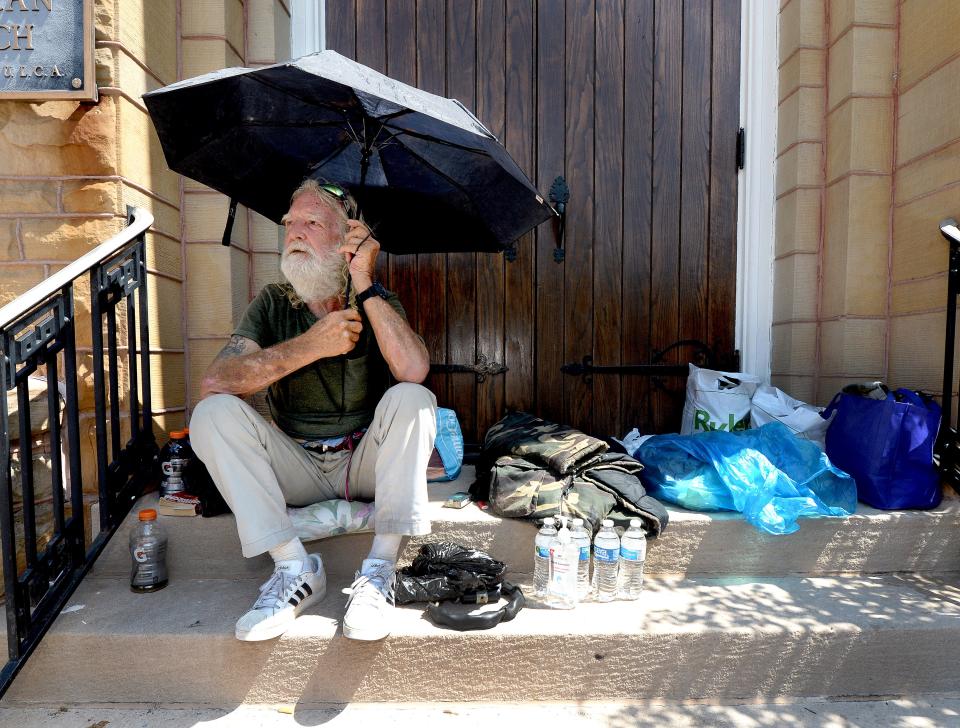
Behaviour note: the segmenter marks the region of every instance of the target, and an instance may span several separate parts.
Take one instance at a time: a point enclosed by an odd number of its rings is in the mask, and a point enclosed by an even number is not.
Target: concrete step
[[[647,573],[692,576],[761,576],[865,574],[897,572],[934,573],[960,571],[960,499],[950,496],[936,510],[884,512],[860,504],[856,514],[848,518],[801,518],[799,532],[784,536],[765,535],[734,513],[699,513],[669,506],[670,524],[660,539],[649,543],[646,567]],[[468,489],[473,479],[473,467],[465,467],[458,482],[429,485],[433,534],[409,540],[400,559],[409,562],[424,541],[451,540],[479,548],[506,562],[514,573],[532,573],[535,527],[528,521],[499,518],[471,504],[460,511],[441,507],[450,493]],[[173,580],[211,576],[260,578],[271,569],[268,555],[243,560],[232,514],[213,518],[160,518],[170,536],[169,563]],[[351,534],[311,543],[307,549],[321,553],[329,573],[346,577],[353,572],[370,547],[371,534]],[[95,576],[118,577],[129,574],[128,533],[135,520],[129,517],[92,570]],[[154,507],[156,494],[145,496],[137,507]]]
[[[376,644],[345,640],[337,627],[346,598],[339,591],[348,581],[334,579],[326,599],[301,616],[283,638],[261,643],[240,643],[233,636],[234,621],[251,605],[259,579],[176,579],[164,590],[148,595],[130,593],[125,578],[88,577],[11,687],[7,698],[20,704],[136,703],[195,704],[231,709],[239,704],[316,706],[358,702],[589,700],[777,700],[803,697],[932,694],[956,691],[956,656],[960,651],[960,578],[886,575],[829,577],[651,578],[639,602],[585,603],[570,611],[528,607],[514,620],[489,631],[462,633],[436,628],[418,608],[397,608],[392,636]]]
[[[355,704],[317,708],[294,706],[240,706],[230,709],[196,707],[91,705],[65,707],[58,703],[42,707],[0,706],[0,728],[73,728],[101,726],[112,728],[141,728],[160,726],[167,728],[299,728],[303,726],[389,726],[393,728],[448,728],[466,725],[548,725],[552,728],[704,728],[757,728],[761,726],[790,726],[794,728],[876,728],[883,726],[930,728],[957,725],[960,720],[960,698],[949,696],[914,696],[867,700],[824,700],[812,699],[762,704],[696,704],[620,702],[508,703],[483,704],[441,703],[413,705],[381,704]]]

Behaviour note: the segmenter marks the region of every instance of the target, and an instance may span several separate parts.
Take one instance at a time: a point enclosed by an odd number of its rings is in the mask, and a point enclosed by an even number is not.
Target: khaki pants
[[[346,496],[376,503],[375,532],[405,535],[429,534],[426,473],[436,434],[436,399],[430,391],[418,384],[402,383],[390,388],[379,402],[372,423],[355,449],[323,454],[308,450],[265,420],[247,403],[233,395],[217,394],[202,400],[193,411],[190,423],[191,444],[234,513],[244,556],[253,557],[297,537],[286,511],[286,504],[298,507]]]

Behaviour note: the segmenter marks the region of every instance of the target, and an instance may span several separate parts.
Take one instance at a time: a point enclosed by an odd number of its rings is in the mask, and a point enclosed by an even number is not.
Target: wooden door
[[[485,123],[546,196],[556,178],[563,175],[569,188],[563,262],[554,261],[559,229],[547,223],[517,242],[515,260],[488,254],[389,256],[380,274],[405,304],[411,324],[425,337],[434,363],[473,364],[481,359],[509,368],[480,382],[470,373],[432,374],[428,382],[441,404],[457,410],[468,441],[476,442],[507,409],[524,409],[600,436],[620,435],[635,425],[645,432],[677,430],[682,400],[683,378],[652,379],[629,373],[596,374],[590,380],[562,373],[560,367],[591,356],[595,365],[642,364],[679,339],[698,339],[723,356],[733,351],[736,255],[736,142],[739,110],[740,0],[326,0],[328,47],[404,82],[460,100]],[[682,348],[665,357],[672,362],[686,361]]]

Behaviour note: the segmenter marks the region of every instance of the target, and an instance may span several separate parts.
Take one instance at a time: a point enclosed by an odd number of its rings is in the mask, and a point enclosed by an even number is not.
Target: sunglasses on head
[[[335,184],[329,183],[319,184],[320,189],[326,192],[340,201],[348,217],[353,217],[354,212],[353,211],[351,201],[347,195],[347,191]]]

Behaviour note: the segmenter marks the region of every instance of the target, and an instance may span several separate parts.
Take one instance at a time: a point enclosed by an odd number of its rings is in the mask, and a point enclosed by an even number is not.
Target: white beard
[[[283,251],[281,261],[281,271],[303,301],[322,301],[341,294],[345,286],[347,265],[342,255],[334,251],[324,256],[318,256],[314,250],[305,245],[301,246],[294,243]],[[300,254],[293,254],[297,251],[304,251]]]

